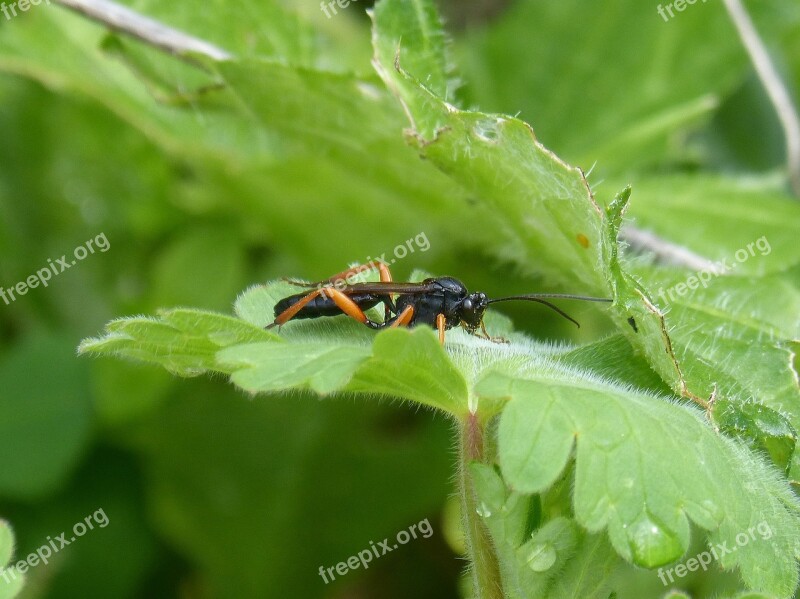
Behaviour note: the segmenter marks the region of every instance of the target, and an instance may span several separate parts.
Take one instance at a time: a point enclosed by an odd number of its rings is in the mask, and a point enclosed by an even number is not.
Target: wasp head
[[[459,306],[459,314],[462,326],[470,332],[475,332],[482,322],[484,314],[489,302],[487,296],[481,292],[477,292],[471,294],[464,298]]]

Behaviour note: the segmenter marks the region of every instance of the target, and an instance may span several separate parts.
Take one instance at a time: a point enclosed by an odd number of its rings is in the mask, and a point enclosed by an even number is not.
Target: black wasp
[[[314,283],[306,283],[292,280],[288,281],[297,286],[317,289],[283,298],[275,306],[275,321],[266,328],[285,324],[293,319],[305,319],[340,315],[345,314],[373,329],[403,326],[427,325],[438,330],[441,343],[445,341],[445,331],[459,325],[472,334],[478,334],[478,328],[486,339],[490,339],[483,322],[484,313],[489,305],[496,302],[517,300],[538,302],[547,306],[578,326],[578,322],[544,298],[556,298],[603,302],[613,301],[608,299],[566,294],[529,294],[490,299],[482,292],[470,293],[462,282],[452,277],[439,277],[426,279],[419,283],[393,282],[388,266],[382,262],[374,261],[344,271],[328,279]],[[369,269],[379,269],[380,282],[346,282],[357,274]],[[385,307],[385,319],[381,322],[370,320],[364,312],[382,303]]]

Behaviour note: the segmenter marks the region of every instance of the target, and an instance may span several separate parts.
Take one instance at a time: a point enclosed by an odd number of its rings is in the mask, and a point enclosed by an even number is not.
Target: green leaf
[[[157,189],[163,205],[219,221],[219,216],[234,214],[252,245],[274,244],[286,258],[287,272],[296,272],[299,261],[321,270],[320,276],[341,269],[342,258],[307,220],[312,213],[330,232],[348,230],[347,261],[384,253],[423,230],[432,238],[453,239],[453,232],[462,230],[465,194],[431,166],[423,164],[400,136],[404,123],[402,110],[369,67],[369,34],[347,18],[325,19],[313,43],[300,45],[314,55],[315,70],[293,55],[276,59],[257,42],[235,60],[205,65],[213,76],[148,50],[136,63],[155,64],[183,102],[165,102],[162,94],[153,92],[138,70],[129,70],[130,59],[121,64],[118,54],[100,51],[107,34],[105,28],[60,9],[34,12],[25,27],[5,28],[0,39],[0,70],[30,78],[65,95],[89,99],[85,120],[95,122],[97,112],[110,114],[109,134],[92,138],[101,161],[108,135],[115,135],[121,120],[143,136],[134,140],[146,148],[136,160],[150,160],[164,168],[172,189]],[[187,32],[206,31],[210,20],[230,19],[221,5],[219,14],[194,24],[192,10],[148,4],[154,13],[168,15],[172,24],[187,23]],[[212,41],[231,32],[239,46],[252,35],[253,23],[235,23],[208,37]],[[111,212],[121,210],[120,206],[140,206],[140,202],[107,202],[117,191],[111,184],[95,193]],[[72,135],[86,135],[82,126],[49,140],[59,155],[75,153],[59,144]],[[338,67],[341,57],[355,57],[358,75]],[[267,15],[286,13],[286,8],[263,7],[254,23],[261,23]],[[211,284],[201,306],[218,307],[208,302],[224,293]],[[291,8],[320,20],[319,5]],[[185,275],[178,275],[175,287],[161,290],[186,294]],[[487,241],[498,236],[486,225],[472,235]],[[95,177],[107,180],[116,162],[110,159],[108,167],[96,169]],[[259,37],[284,26],[271,23],[258,28]],[[386,205],[398,207],[387,220]],[[484,212],[478,205],[467,211],[470,215]],[[331,46],[330,31],[336,31],[337,42]],[[307,178],[309,165],[313,165],[314,178]],[[248,4],[240,16],[257,8]],[[186,90],[205,89],[203,93],[187,94]],[[73,168],[86,168],[79,159]],[[64,168],[60,159],[52,168]],[[156,193],[149,188],[140,195]],[[388,157],[376,162],[375,155]]]
[[[433,135],[413,130],[411,139],[422,155],[481,198],[502,218],[515,247],[505,250],[523,263],[528,255],[545,276],[572,286],[572,290],[614,298],[613,314],[615,322],[637,348],[647,355],[652,366],[676,392],[693,396],[676,360],[662,315],[656,310],[640,283],[627,273],[621,261],[617,240],[624,210],[630,197],[630,187],[620,193],[605,211],[598,206],[581,171],[564,163],[537,142],[528,124],[510,117],[454,109],[423,87],[408,85],[396,90],[403,105],[437,115],[439,127]],[[383,63],[381,71],[388,86],[397,76],[414,83],[401,65]],[[395,23],[375,19],[376,39],[402,35],[388,28]],[[633,317],[640,331],[632,331],[629,322]]]
[[[672,159],[680,160],[694,157],[684,132],[709,119],[723,97],[736,85],[750,64],[722,3],[706,2],[683,5],[686,10],[667,14],[668,3],[631,3],[615,0],[600,4],[540,2],[536,0],[517,1],[491,26],[470,31],[456,46],[466,85],[466,102],[489,110],[517,114],[532,124],[540,139],[564,158],[587,169],[597,162],[600,170],[628,172]],[[782,37],[793,40],[800,17],[796,2],[748,3],[759,31],[767,33],[775,46]],[[699,57],[695,47],[698,39],[714,40]]]
[[[722,400],[712,405],[711,416],[715,424],[722,431],[733,437],[738,437],[750,444],[753,449],[766,453],[779,468],[788,474],[797,439],[797,433],[785,418],[773,410],[761,404],[749,403],[735,405],[727,400]]]
[[[220,351],[206,355],[208,370],[233,373],[233,381],[247,391],[258,392],[307,387],[320,394],[353,393],[403,398],[462,417],[470,410],[487,419],[500,410],[507,398],[513,398],[502,414],[499,431],[499,456],[504,475],[517,494],[539,493],[550,487],[563,471],[578,440],[574,506],[576,521],[592,533],[608,528],[612,546],[622,556],[642,566],[655,567],[677,559],[689,546],[689,519],[712,533],[711,539],[731,543],[737,534],[763,521],[775,532],[772,543],[752,543],[720,561],[725,568],[739,567],[748,586],[785,596],[797,584],[792,546],[800,534],[797,502],[765,465],[703,423],[695,411],[646,394],[610,384],[575,368],[575,349],[544,350],[512,332],[510,345],[499,345],[455,331],[449,332],[446,352],[430,329],[394,329],[376,333],[345,317],[314,321],[293,321],[282,327],[283,342],[259,327],[231,317],[183,310],[165,313],[153,334],[160,339],[169,321],[170,336],[183,335],[181,349],[186,355],[194,344],[206,349],[214,338]],[[274,318],[273,303],[286,292],[286,282],[251,288],[237,300],[237,311],[257,324]],[[488,501],[512,512],[503,535],[515,547],[514,562],[522,560],[520,534],[529,527],[530,506],[523,496],[506,503],[502,486],[494,485]],[[161,340],[151,355],[145,353],[150,331],[142,329],[138,356],[162,363],[179,348],[170,346],[174,339]],[[108,333],[111,339],[128,325],[119,320]],[[84,345],[104,352],[105,338]],[[743,490],[738,483],[745,475],[752,481]],[[272,339],[252,344],[252,339],[265,335]],[[683,453],[694,459],[674,460]],[[491,374],[498,368],[510,375]],[[528,542],[529,555],[536,547]]]
[[[602,212],[590,195],[588,186],[579,169],[568,166],[537,142],[529,126],[516,118],[473,111],[457,110],[419,84],[399,65],[384,62],[379,70],[388,86],[398,77],[408,84],[402,88],[394,88],[401,103],[418,111],[409,115],[412,128],[417,120],[437,121],[436,131],[411,129],[409,139],[423,156],[488,205],[502,219],[506,234],[517,245],[505,251],[510,255],[527,250],[548,258],[537,263],[543,274],[554,279],[581,283],[586,290],[608,290],[601,271],[597,269],[602,228]],[[385,24],[376,13],[376,39],[401,35],[395,31],[383,31]]]
[[[196,376],[209,371],[222,371],[214,356],[219,349],[233,345],[265,340],[280,341],[279,336],[232,317],[200,310],[174,309],[165,311],[158,318],[136,317],[119,319],[108,323],[104,337],[83,340],[78,349],[80,353],[113,355],[161,365],[169,371],[180,376]]]
[[[435,5],[427,0],[405,0],[397,2],[380,2],[375,6],[373,18],[383,34],[373,37],[378,65],[402,64],[405,70],[416,77],[416,81],[410,82],[404,77],[393,76],[391,71],[387,74],[395,86],[421,85],[435,95],[447,99],[452,96],[452,88],[447,79],[446,39]],[[429,120],[426,116],[435,114],[425,110],[424,104],[410,108],[408,113],[419,114],[421,120],[414,126],[431,136],[440,124],[435,118]],[[402,94],[407,98],[420,98],[411,92]]]
[[[800,207],[795,198],[788,195],[781,181],[772,177],[746,178],[704,174],[688,174],[637,176],[633,179],[634,198],[627,213],[637,226],[677,243],[716,264],[729,275],[748,276],[762,276],[785,271],[800,262],[794,241],[800,233]],[[712,277],[706,284],[713,287],[721,277]]]
[[[224,366],[235,370],[232,380],[247,391],[255,392],[307,385],[316,392],[323,394],[340,391],[401,397],[457,415],[467,413],[466,384],[461,374],[455,369],[431,331],[420,329],[411,332],[399,329],[384,331],[377,335],[354,321],[339,318],[339,323],[322,325],[294,321],[284,327],[288,338],[313,338],[313,344],[292,344],[289,351],[256,346],[229,349],[217,356]],[[236,311],[241,317],[258,324],[270,322],[274,319],[273,305],[287,294],[290,287],[283,282],[267,286],[251,288],[237,300]],[[364,344],[374,338],[372,350]]]
[[[718,396],[730,398],[744,407],[755,400],[786,416],[796,430],[800,423],[800,391],[797,384],[797,369],[791,359],[793,342],[800,334],[800,271],[792,240],[800,233],[800,208],[766,180],[747,181],[695,176],[644,179],[637,187],[637,201],[630,206],[638,224],[674,240],[713,261],[717,271],[690,272],[686,269],[667,269],[638,264],[634,269],[663,315],[674,353],[685,379],[700,397]],[[711,220],[716,224],[701,231],[695,223],[707,223]]]
[[[554,518],[528,536],[524,535],[529,514],[530,496],[507,491],[501,478],[493,468],[479,463],[471,463],[470,468],[474,478],[479,502],[478,514],[489,528],[497,548],[503,582],[504,596],[510,599],[549,596],[548,590],[555,578],[571,558],[577,545],[578,529],[572,521],[564,518]]]
[[[568,563],[549,591],[550,595],[553,599],[569,599],[577,597],[611,597],[612,578],[620,566],[620,560],[604,535],[583,533],[578,549],[575,555]]]
[[[634,387],[668,395],[672,392],[661,378],[655,373],[645,359],[634,348],[623,334],[617,333],[598,340],[580,346],[559,356],[564,364],[580,369],[588,370],[609,380]]]
[[[470,467],[480,502],[479,514],[489,527],[501,558],[504,594],[509,599],[534,599],[538,597],[572,598],[577,597],[607,597],[612,590],[611,577],[621,561],[603,536],[583,533],[573,521],[560,517],[551,520],[541,528],[526,537],[519,534],[526,529],[529,503],[534,497],[507,489],[501,477],[491,466],[473,462]]]
[[[489,512],[506,509],[510,514],[492,534],[515,549],[500,566],[506,576],[520,576],[522,589],[531,576],[542,589],[553,581],[549,573],[541,576],[532,571],[528,562],[543,563],[536,545],[520,537],[529,528],[531,505],[525,495],[546,490],[560,477],[578,442],[574,506],[576,522],[593,534],[607,528],[612,545],[619,555],[642,566],[655,567],[676,560],[689,545],[689,519],[712,533],[711,540],[730,543],[751,526],[765,521],[775,533],[773,543],[751,543],[733,555],[720,557],[723,568],[739,567],[747,586],[784,596],[796,587],[796,572],[792,546],[800,534],[797,502],[765,465],[703,423],[695,411],[643,393],[607,383],[586,370],[592,364],[575,349],[538,346],[512,331],[508,345],[500,345],[450,330],[445,351],[431,329],[371,331],[347,317],[291,322],[281,328],[279,337],[260,328],[274,318],[274,303],[297,288],[279,282],[249,289],[237,300],[236,311],[245,320],[186,310],[166,312],[153,332],[143,327],[137,340],[139,357],[171,366],[166,357],[189,352],[194,345],[206,351],[215,339],[217,351],[204,354],[207,370],[232,373],[234,382],[249,392],[270,392],[292,388],[309,388],[320,394],[349,393],[395,397],[438,408],[461,419],[470,411],[485,420],[500,411],[509,398],[513,398],[502,414],[499,431],[499,455],[503,474],[516,495],[505,499],[502,486],[490,483]],[[107,338],[86,343],[84,348],[101,350],[121,330],[142,325],[141,319],[113,322]],[[580,543],[565,540],[562,567]],[[746,474],[753,481],[743,490],[738,483]],[[672,458],[683,453],[694,458],[679,461]],[[158,342],[148,350],[151,334]],[[770,563],[768,572],[759,564]]]
[[[517,572],[531,575],[522,577],[518,585],[511,585],[531,593],[531,597],[538,595],[537,589],[544,590],[545,584],[551,582],[554,577],[558,575],[561,568],[573,557],[578,541],[578,526],[573,522],[564,518],[556,518],[551,520],[533,534],[531,538],[518,547],[516,552]]]
[[[799,333],[796,315],[800,309],[800,287],[784,274],[761,278],[730,276],[722,277],[708,286],[663,300],[687,278],[682,272],[669,278],[650,275],[652,281],[664,282],[650,288],[658,290],[658,303],[671,339],[671,347],[685,379],[699,396],[732,399],[736,404],[762,403],[788,418],[795,430],[800,426],[800,390],[797,384],[797,371],[791,360],[793,343]]]
[[[731,374],[701,352],[708,346],[671,336],[693,328],[695,313],[679,319],[661,319],[648,304],[660,305],[630,280],[607,281],[606,260],[599,251],[603,219],[577,170],[564,165],[537,143],[524,123],[491,113],[455,111],[440,83],[447,72],[443,37],[430,2],[383,3],[376,11],[375,49],[387,85],[399,94],[418,127],[422,153],[452,179],[419,162],[396,135],[404,124],[400,107],[375,77],[337,74],[293,66],[325,63],[323,45],[301,42],[298,48],[280,43],[290,64],[263,58],[274,53],[258,45],[240,53],[248,58],[221,63],[215,68],[229,90],[184,110],[157,105],[145,91],[138,76],[120,69],[117,59],[96,51],[104,29],[59,11],[32,13],[31,24],[4,32],[2,69],[31,77],[58,89],[78,90],[104,104],[175,156],[214,158],[199,171],[246,207],[248,220],[264,220],[283,249],[300,247],[311,264],[338,262],[303,216],[313,212],[333,230],[350,230],[355,252],[366,255],[386,238],[418,230],[421,216],[447,214],[453,231],[463,231],[460,218],[466,218],[481,244],[495,246],[492,251],[541,273],[567,290],[608,295],[610,283],[617,286],[622,300],[614,310],[616,324],[674,391],[706,401],[717,383]],[[644,96],[656,105],[643,119],[670,123],[658,117],[695,104],[711,73],[717,73],[716,88],[726,89],[745,60],[727,38],[710,56],[701,71],[682,69],[680,76],[690,78],[694,95],[674,85],[673,67],[658,70],[636,65],[654,80]],[[637,24],[629,29],[643,35],[649,48],[658,39],[663,56],[683,56],[686,46],[678,42],[710,26],[727,30],[724,20],[714,20],[704,6],[668,25],[644,9],[632,11],[616,6],[613,13]],[[783,370],[767,392],[748,379],[741,400],[757,393],[759,401],[786,402],[792,372]],[[549,22],[560,35],[573,23],[571,9],[528,5],[519,10],[541,13],[537,28]],[[148,4],[148,10],[209,33],[206,18],[197,23],[187,11]],[[212,35],[236,49],[253,24],[233,24]],[[307,27],[272,23],[265,26],[279,41],[296,34],[304,41]],[[747,378],[764,371],[755,350],[734,371]],[[783,27],[794,23],[795,10],[783,4],[769,18]],[[490,153],[483,145],[503,145],[503,128],[514,129],[517,143]],[[525,87],[525,98],[553,97],[551,109],[562,110],[564,98],[555,93],[533,94]],[[605,97],[629,96],[624,106],[632,107],[629,87],[617,82]],[[302,176],[314,163],[316,184],[310,194]],[[635,336],[627,322],[645,320],[645,334]],[[480,202],[472,209],[464,210],[465,189]],[[401,40],[400,66],[409,76],[394,70],[397,40]],[[222,175],[233,164],[241,175],[233,183]],[[403,206],[391,219],[384,219],[386,204]],[[586,127],[578,127],[570,134],[584,146]],[[528,27],[525,21],[508,17],[509,28]],[[420,128],[429,121],[441,130],[438,136]],[[200,127],[194,111],[199,105],[207,109]],[[773,366],[782,354],[772,349],[767,358]],[[355,196],[363,218],[352,220]],[[371,158],[376,153],[392,157],[375,165]],[[732,335],[740,339],[746,329],[737,324]],[[185,80],[182,73],[171,78],[178,88]],[[325,203],[315,201],[321,189],[327,190]],[[626,82],[627,67],[613,72]],[[281,197],[283,202],[262,202],[261,197]],[[286,12],[270,4],[269,15]],[[508,54],[518,62],[525,52]],[[377,235],[373,222],[384,223]],[[604,113],[591,103],[593,115]],[[795,419],[795,408],[783,408]],[[591,68],[593,78],[603,70]],[[601,21],[610,28],[608,14]],[[777,396],[775,386],[787,393]]]
[[[218,362],[233,372],[231,380],[242,389],[252,392],[272,392],[286,389],[307,387],[317,393],[324,395],[340,389],[353,375],[359,366],[370,356],[369,349],[357,347],[341,347],[311,344],[293,344],[259,343],[234,346],[218,353],[217,358]]]
[[[574,450],[576,463],[574,506],[576,520],[591,533],[607,528],[612,545],[623,558],[646,567],[656,567],[678,559],[689,546],[689,520],[712,532],[710,540],[735,544],[736,535],[764,521],[773,533],[769,542],[754,542],[739,546],[737,552],[719,557],[723,568],[739,567],[747,587],[789,597],[798,583],[793,540],[798,533],[798,503],[786,486],[761,462],[733,442],[712,432],[693,409],[675,405],[642,393],[606,384],[559,384],[545,377],[513,378],[497,373],[487,375],[476,391],[483,396],[512,398],[502,415],[499,430],[499,457],[504,477],[517,492],[536,493],[547,489],[558,478]],[[685,454],[695,458],[676,459]],[[771,563],[768,573],[763,564]]]
[[[11,528],[7,522],[0,520],[0,567],[1,567],[9,563],[13,555],[14,545],[14,536]]]
[[[351,392],[404,398],[457,415],[466,414],[468,407],[466,382],[447,357],[431,330],[386,330],[378,336],[354,321],[341,318],[320,328],[316,323],[293,322],[287,326],[287,338],[302,341],[289,344],[279,343],[284,339],[261,327],[274,319],[274,304],[287,293],[288,284],[279,282],[272,285],[252,287],[237,300],[236,310],[245,320],[203,311],[179,309],[166,311],[157,319],[138,317],[117,320],[108,324],[106,336],[82,341],[78,350],[83,353],[111,354],[157,364],[180,376],[193,376],[208,372],[231,373],[233,382],[249,393],[270,392],[292,388],[308,388],[318,393]],[[375,340],[371,350],[366,343]]]
[[[0,519],[0,580],[0,599],[12,599],[17,596],[24,586],[25,576],[14,568],[7,568],[5,567],[12,558],[14,549],[14,535],[12,530],[8,523]]]
[[[536,141],[528,124],[510,117],[456,109],[426,87],[416,84],[417,74],[407,72],[403,64],[388,60],[380,39],[395,39],[409,33],[419,35],[419,22],[388,18],[388,9],[376,14],[374,40],[381,75],[407,110],[412,128],[408,138],[424,157],[487,204],[505,229],[503,254],[534,268],[571,291],[615,298],[611,313],[616,325],[674,392],[704,406],[713,395],[741,403],[753,397],[787,413],[794,423],[800,411],[800,392],[782,344],[797,335],[795,317],[782,338],[767,337],[775,331],[736,314],[721,314],[717,304],[724,300],[718,293],[692,309],[665,314],[648,283],[636,275],[617,241],[632,192],[627,187],[603,210],[598,206],[581,171],[564,163]],[[780,312],[786,322],[797,313],[794,289],[783,280],[779,284],[793,294],[783,303],[795,308]],[[416,122],[437,122],[436,130],[422,130]],[[734,299],[738,305],[746,298],[743,288]],[[705,324],[707,338],[697,331],[699,321]],[[758,304],[762,314],[769,310],[768,301]],[[781,213],[795,213],[794,208],[784,208]],[[752,314],[752,305],[740,310]],[[782,234],[793,224],[780,228]]]
[[[192,32],[195,36],[213,43],[239,56],[269,56],[296,64],[313,65],[321,53],[319,32],[311,27],[309,23],[298,17],[295,11],[285,8],[277,1],[242,0],[236,5],[237,17],[220,21],[217,17],[231,7],[223,2],[212,0],[200,14],[183,3],[162,3],[155,0],[145,0],[141,2],[124,2],[135,6],[136,10],[177,28]]]
[[[771,281],[793,292],[783,296],[785,311],[766,308],[771,293],[766,279],[755,289],[752,281],[728,277],[716,284],[716,295],[706,291],[705,283],[688,301],[683,299],[682,282],[659,289],[658,295],[662,301],[666,292],[672,301],[674,289],[679,296],[669,311],[656,307],[649,299],[644,302],[648,314],[634,317],[639,326],[633,328],[637,335],[639,327],[648,334],[642,338],[651,356],[658,356],[658,328],[666,351],[657,363],[665,380],[670,380],[670,363],[674,371],[672,377],[677,391],[703,405],[721,396],[726,420],[749,421],[751,425],[740,427],[736,434],[754,446],[766,450],[781,468],[786,468],[796,440],[790,420],[795,421],[800,413],[800,399],[792,366],[786,358],[789,335],[795,335],[797,323],[792,320],[796,291],[782,281]],[[630,310],[636,313],[641,298],[647,298],[647,291],[639,281],[624,271],[615,242],[628,199],[626,194],[617,197],[608,209],[610,220],[609,242],[613,278],[619,282],[628,284],[637,294],[627,296]],[[775,406],[775,411],[765,406],[757,408],[771,422],[766,426],[754,422],[750,397]],[[760,305],[752,301],[755,294],[763,294],[764,300]],[[695,323],[706,320],[705,330],[697,330]],[[699,275],[690,276],[697,290]],[[733,428],[725,425],[724,430],[733,433]],[[721,287],[727,292],[720,296]],[[648,269],[651,277],[655,269]],[[725,302],[726,310],[719,308]]]
[[[454,365],[431,330],[422,327],[411,331],[400,329],[387,330],[376,337],[373,347],[373,355],[355,375],[353,381],[344,389],[367,393],[376,393],[389,397],[394,396],[415,401],[421,404],[442,409],[446,412],[458,416],[465,416],[468,411],[467,385],[463,375]]]

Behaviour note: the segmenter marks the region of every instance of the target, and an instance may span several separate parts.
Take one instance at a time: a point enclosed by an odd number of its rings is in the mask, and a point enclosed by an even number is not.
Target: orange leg
[[[438,314],[436,318],[436,324],[439,334],[439,339],[441,344],[444,345],[445,341],[445,331],[446,319],[444,314]]]
[[[321,281],[311,283],[307,283],[290,279],[283,279],[292,284],[303,287],[319,287],[331,285],[341,285],[347,282],[347,280],[353,276],[365,271],[378,268],[381,282],[391,282],[392,278],[391,273],[387,265],[383,261],[374,260],[367,263],[355,266],[348,269]]]
[[[275,318],[274,322],[266,327],[268,329],[277,326],[281,326],[290,320],[308,304],[322,292],[321,288],[311,292],[294,304],[285,310]]]
[[[373,261],[368,264],[376,264],[379,271],[380,279],[381,282],[392,282],[392,277],[388,265],[380,261]],[[384,317],[384,322],[389,320],[391,313],[390,303],[393,303],[394,298],[393,294],[389,294],[389,303],[384,303],[385,312]],[[412,310],[412,317],[413,315],[413,308]]]
[[[393,328],[401,326],[407,326],[409,322],[413,319],[414,313],[414,309],[413,305],[408,305],[403,310],[389,326]]]
[[[392,282],[392,277],[389,268],[383,261],[374,260],[364,264],[355,266],[333,276],[326,281],[327,283],[334,284],[339,281],[344,281],[353,276],[365,271],[378,268],[381,282]]]
[[[388,266],[383,262],[379,260],[374,260],[364,264],[355,266],[339,273],[322,282],[323,284],[338,287],[347,283],[350,278],[365,271],[377,268],[379,272],[380,282],[392,282],[392,276]],[[388,321],[391,316],[391,309],[389,303],[385,303],[384,321]],[[393,299],[391,293],[388,298]]]
[[[480,322],[481,330],[485,338],[495,343],[510,343],[505,338],[501,337],[491,337],[488,333],[486,329],[485,325],[483,321]]]
[[[348,296],[334,288],[327,288],[327,292],[337,306],[347,315],[363,324],[367,323],[369,319],[360,307]]]
[[[282,325],[291,320],[294,316],[316,297],[324,293],[329,296],[340,309],[347,315],[364,324],[368,324],[368,319],[366,315],[356,303],[345,294],[331,287],[327,287],[322,289],[317,289],[311,292],[277,316],[274,322],[266,327],[269,328]]]
[[[326,288],[333,286],[338,288],[347,283],[350,278],[362,272],[377,268],[379,272],[381,282],[390,282],[393,280],[388,265],[379,260],[374,260],[363,264],[352,267],[333,276],[324,280],[312,283],[308,283],[286,278],[284,280],[296,286],[308,288]],[[390,304],[385,302],[385,308],[384,321],[388,321],[391,315],[391,311]],[[391,294],[390,300],[394,298]]]
[[[378,260],[374,260],[364,264],[355,266],[333,276],[324,282],[329,285],[340,286],[348,281],[352,277],[365,271],[377,268],[379,272],[380,282],[392,282],[392,276],[388,266],[383,262]],[[384,321],[390,320],[391,312],[390,305],[385,303],[385,308]],[[389,299],[393,299],[391,294]]]

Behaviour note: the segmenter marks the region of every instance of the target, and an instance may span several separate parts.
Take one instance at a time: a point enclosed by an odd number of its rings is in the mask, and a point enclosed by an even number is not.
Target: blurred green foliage
[[[104,360],[77,360],[73,348],[115,317],[178,306],[227,312],[247,284],[290,275],[318,279],[426,232],[431,248],[397,263],[395,278],[407,278],[415,267],[454,275],[495,295],[542,289],[581,291],[529,256],[489,203],[418,155],[401,133],[410,125],[402,109],[372,68],[369,24],[358,1],[328,20],[315,1],[164,2],[131,0],[129,6],[225,48],[241,58],[219,69],[228,87],[217,90],[217,78],[54,6],[42,5],[0,25],[0,284],[7,289],[102,232],[111,246],[7,305],[0,302],[0,513],[15,525],[18,560],[102,506],[111,525],[87,534],[47,566],[30,569],[23,597],[456,597],[461,566],[444,541],[442,513],[452,487],[451,425],[442,418],[389,403],[319,400],[304,392],[249,399],[220,378],[177,381],[155,368]],[[765,234],[773,245],[770,259],[743,262],[741,277],[715,283],[730,292],[699,332],[690,322],[721,294],[694,305],[674,304],[680,335],[720,335],[734,325],[752,329],[752,351],[728,373],[745,390],[761,384],[796,427],[800,417],[788,367],[770,336],[799,339],[800,274],[796,249],[800,215],[779,174],[784,141],[720,3],[697,4],[665,24],[652,4],[516,1],[456,31],[445,72],[464,81],[459,89],[444,81],[422,81],[456,105],[520,115],[549,149],[591,174],[592,190],[606,204],[627,182],[635,185],[628,218],[715,261]],[[795,96],[800,82],[800,7],[786,0],[749,6]],[[666,388],[619,333],[601,344],[574,350],[574,362],[656,392]],[[325,587],[316,572],[428,516],[437,532]],[[518,327],[540,338],[595,342],[612,324],[589,308],[576,313],[584,325],[580,332],[527,306],[508,310]],[[735,574],[717,573],[683,579],[694,597],[732,596],[739,587]],[[653,291],[686,278],[684,271],[657,269],[643,259],[630,266]],[[657,596],[664,588],[652,572],[625,572],[628,597]],[[714,358],[722,363],[743,350],[734,333]],[[0,566],[9,545],[0,524]],[[607,347],[615,347],[623,362],[608,359]],[[692,533],[694,552],[703,536]]]

